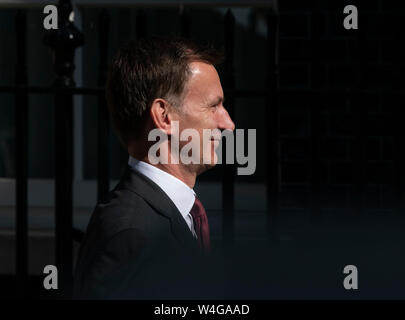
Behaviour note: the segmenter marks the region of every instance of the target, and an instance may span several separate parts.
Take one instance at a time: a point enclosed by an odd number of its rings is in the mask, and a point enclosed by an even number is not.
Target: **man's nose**
[[[219,114],[218,125],[219,129],[223,130],[227,129],[232,131],[235,129],[235,125],[228,113],[226,109],[222,106],[221,111]]]

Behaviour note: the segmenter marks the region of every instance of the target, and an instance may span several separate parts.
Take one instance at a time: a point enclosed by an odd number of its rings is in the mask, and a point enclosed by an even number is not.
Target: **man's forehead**
[[[203,62],[190,62],[189,69],[191,73],[187,87],[193,92],[189,92],[190,94],[197,93],[204,93],[204,95],[207,95],[210,100],[216,99],[223,96],[222,88],[220,82],[219,77],[216,70],[214,66]]]
[[[207,63],[199,61],[194,61],[189,63],[189,68],[192,77],[198,76],[204,73],[209,73],[215,70],[215,68],[211,65]]]

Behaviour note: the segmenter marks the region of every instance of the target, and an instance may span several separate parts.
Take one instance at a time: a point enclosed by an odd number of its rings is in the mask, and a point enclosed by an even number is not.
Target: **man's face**
[[[179,128],[180,134],[186,129],[195,129],[199,134],[199,138],[198,142],[200,150],[200,164],[196,165],[196,170],[198,174],[214,166],[217,161],[217,156],[215,150],[218,146],[220,137],[212,138],[208,137],[204,138],[203,129],[209,129],[211,130],[216,129],[221,131],[225,129],[234,130],[235,126],[223,104],[224,97],[222,88],[218,74],[214,66],[201,62],[192,62],[190,65],[191,75],[185,87],[185,94],[180,113],[176,117],[179,122]],[[180,152],[184,145],[188,143],[187,141],[180,141]]]

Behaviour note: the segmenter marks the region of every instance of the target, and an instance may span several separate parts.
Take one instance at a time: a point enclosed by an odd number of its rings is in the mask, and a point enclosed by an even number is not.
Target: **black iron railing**
[[[28,197],[27,193],[28,159],[28,92],[16,90],[15,93],[15,127],[16,147],[15,162],[16,168],[16,261],[17,289],[22,295],[26,294],[25,286],[28,276]],[[17,53],[16,86],[22,86],[27,84],[26,52],[26,18],[24,12],[18,11],[16,19]]]
[[[73,78],[75,49],[83,44],[83,36],[69,19],[69,15],[72,10],[71,2],[67,0],[60,0],[58,5],[59,17],[58,21],[59,27],[57,31],[48,32],[43,40],[53,50],[56,79],[54,85],[49,87],[27,86],[26,50],[25,19],[24,11],[20,9],[16,17],[17,55],[17,73],[15,86],[0,86],[0,92],[13,93],[16,97],[16,213],[17,254],[16,258],[17,292],[23,295],[26,291],[28,272],[28,205],[27,201],[28,135],[28,94],[50,94],[55,96],[55,122],[56,126],[55,147],[55,215],[56,261],[60,277],[60,287],[65,289],[65,294],[69,294],[73,270],[73,240],[81,241],[84,235],[82,231],[73,228],[72,184],[73,122],[72,114],[73,106],[72,95],[92,95],[98,97],[98,140],[97,157],[98,161],[97,180],[99,201],[109,190],[108,138],[109,122],[103,87],[106,79],[109,20],[107,11],[103,9],[99,17],[99,63],[98,88],[76,88]],[[224,90],[227,97],[227,107],[231,116],[233,116],[236,97],[256,96],[271,97],[268,101],[268,106],[272,113],[274,123],[278,124],[277,109],[276,56],[277,16],[270,12],[268,47],[270,60],[269,69],[269,90],[239,90],[235,88],[234,69],[234,57],[235,19],[231,10],[227,10],[224,21],[224,39],[226,60],[225,69]],[[231,244],[234,237],[234,186],[235,166],[223,166],[223,203],[223,236],[225,243]],[[270,197],[277,198],[279,181],[272,177],[278,175],[278,158],[277,153],[270,152],[272,161],[270,167],[268,181],[272,181],[269,191]],[[182,6],[179,13],[180,33],[183,37],[190,37],[191,20],[188,15],[188,9]],[[136,39],[147,35],[145,15],[141,8],[137,11],[136,28]],[[277,125],[272,128],[269,144],[271,151],[278,150]],[[270,201],[271,225],[275,226],[274,214],[277,210],[277,202]],[[273,226],[271,234],[276,232]]]
[[[15,94],[16,144],[16,232],[17,244],[16,267],[18,292],[24,294],[28,270],[28,204],[27,200],[28,134],[28,94],[47,94],[55,96],[56,146],[55,169],[56,261],[61,277],[61,287],[69,288],[73,267],[72,245],[74,240],[81,241],[83,233],[72,228],[72,110],[73,106],[72,95],[90,95],[98,97],[98,119],[97,166],[98,200],[102,199],[109,190],[109,150],[108,146],[109,122],[103,87],[106,79],[109,20],[108,12],[104,9],[99,16],[99,60],[97,88],[75,88],[73,78],[75,49],[83,43],[82,35],[68,18],[71,9],[70,0],[60,0],[59,5],[61,14],[59,31],[47,35],[46,42],[54,51],[56,80],[55,85],[50,87],[27,86],[25,15],[23,10],[19,10],[16,19],[17,55],[16,86],[0,86],[0,91]],[[320,63],[322,19],[319,6],[311,14],[311,28],[310,89],[281,89],[279,83],[279,66],[278,59],[280,14],[271,7],[266,7],[267,27],[267,82],[265,90],[245,90],[236,88],[235,81],[235,18],[231,10],[227,11],[224,20],[224,44],[226,59],[224,70],[224,89],[227,100],[227,107],[231,116],[235,114],[235,100],[242,97],[266,97],[266,150],[264,155],[267,160],[266,185],[268,232],[271,243],[277,243],[279,239],[280,194],[281,190],[280,109],[283,99],[292,95],[309,111],[311,123],[308,139],[310,149],[305,162],[310,170],[309,188],[310,200],[309,211],[312,222],[319,222],[322,218],[320,195],[322,190],[321,126],[323,109],[328,102],[343,95],[352,107],[352,121],[360,124],[353,131],[353,167],[354,207],[360,216],[363,212],[366,176],[364,170],[367,129],[361,124],[364,117],[362,98],[376,92],[363,86],[363,75],[368,63],[362,59],[365,48],[363,31],[358,32],[357,46],[350,49],[355,57],[357,53],[358,60],[352,61],[358,75],[354,86],[347,89],[338,88],[334,89],[323,83],[320,74]],[[397,209],[398,214],[403,210],[405,145],[401,118],[403,106],[401,102],[394,109],[392,122],[394,126],[394,187],[396,191]],[[223,224],[223,238],[226,245],[234,242],[234,194],[235,166],[223,166],[222,200]],[[189,16],[189,7],[182,6],[179,12],[180,34],[189,38],[192,22]],[[140,7],[136,15],[136,39],[148,35],[145,12]],[[380,93],[402,102],[405,94],[394,87],[390,89],[381,89]]]

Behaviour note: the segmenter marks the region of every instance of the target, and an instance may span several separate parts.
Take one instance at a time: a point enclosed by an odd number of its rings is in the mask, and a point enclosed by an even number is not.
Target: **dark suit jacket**
[[[203,275],[210,276],[202,259],[202,252],[183,218],[175,205],[159,186],[145,176],[127,167],[120,182],[110,193],[106,200],[97,205],[90,220],[84,240],[81,244],[75,270],[73,297],[81,299],[181,299],[207,297],[207,282]]]

